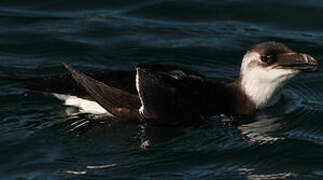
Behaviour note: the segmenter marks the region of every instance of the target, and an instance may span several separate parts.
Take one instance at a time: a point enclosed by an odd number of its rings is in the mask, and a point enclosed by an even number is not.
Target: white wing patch
[[[139,110],[139,114],[142,115],[144,111],[144,105],[140,92],[140,87],[139,82],[140,80],[139,75],[138,68],[136,68],[136,87],[140,101],[142,105]]]
[[[100,114],[106,114],[109,116],[113,116],[112,114],[107,111],[101,106],[96,102],[76,97],[77,96],[72,96],[60,94],[56,94],[54,93],[53,95],[64,102],[65,105],[70,106],[74,106],[80,108],[80,111],[85,113]]]

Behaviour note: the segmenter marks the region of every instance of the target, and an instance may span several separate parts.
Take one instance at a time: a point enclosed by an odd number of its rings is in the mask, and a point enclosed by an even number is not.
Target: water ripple
[[[310,54],[321,62],[323,41],[322,24],[322,1],[314,0],[289,2],[276,0],[263,2],[228,0],[224,1],[196,0],[184,1],[162,0],[106,1],[83,1],[71,3],[60,0],[48,1],[35,0],[31,1],[17,1],[1,0],[0,5],[0,102],[0,151],[2,163],[0,169],[1,179],[67,179],[106,179],[108,174],[110,179],[275,179],[318,179],[322,177],[323,111],[323,74],[319,72],[301,75],[287,84],[283,91],[282,98],[277,105],[260,112],[244,121],[238,121],[222,116],[211,117],[209,124],[200,127],[174,128],[144,126],[132,121],[120,121],[106,117],[101,117],[80,113],[75,108],[67,107],[47,94],[25,90],[16,83],[2,79],[8,77],[33,77],[45,74],[67,73],[59,62],[64,61],[82,70],[89,71],[108,69],[118,69],[129,70],[139,63],[168,63],[190,68],[201,72],[206,75],[226,82],[234,80],[238,73],[243,53],[257,42],[273,40],[283,42],[294,50]]]

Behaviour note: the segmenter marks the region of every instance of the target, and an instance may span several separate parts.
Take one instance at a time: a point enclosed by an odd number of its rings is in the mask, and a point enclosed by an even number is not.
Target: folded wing
[[[89,100],[93,100],[91,96],[87,93],[81,84],[77,83],[74,79],[71,74],[59,74],[61,75],[48,76],[44,76],[32,78],[7,78],[10,80],[19,81],[25,88],[38,91],[41,91],[67,95],[76,96],[80,98]],[[110,86],[126,91],[133,94],[138,94],[135,85],[135,81],[136,71],[101,71],[103,72],[98,72],[86,74],[86,75],[91,77]]]
[[[65,68],[71,73],[76,82],[80,84],[92,99],[94,100],[113,115],[119,118],[123,118],[127,119],[132,118],[139,118],[138,110],[141,105],[138,95],[127,92],[118,88],[112,87],[99,81],[92,78],[80,72],[65,64],[64,63]]]

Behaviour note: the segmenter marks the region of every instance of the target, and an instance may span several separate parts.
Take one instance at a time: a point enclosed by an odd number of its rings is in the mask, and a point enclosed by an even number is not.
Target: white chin
[[[293,77],[300,72],[299,70],[285,69],[277,69],[257,67],[248,71],[244,71],[246,72],[242,77],[242,85],[247,95],[252,98],[255,104],[257,109],[263,109],[271,106],[278,102],[280,95],[280,91],[283,86]]]

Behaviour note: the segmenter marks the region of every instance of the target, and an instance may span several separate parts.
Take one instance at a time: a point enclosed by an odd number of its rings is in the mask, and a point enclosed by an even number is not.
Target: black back
[[[213,113],[216,108],[220,111],[221,98],[216,98],[213,94],[218,92],[221,97],[221,93],[225,92],[226,86],[221,83],[212,81],[206,78],[197,72],[173,66],[159,65],[148,65],[145,64],[137,66],[137,70],[139,90],[139,95],[143,104],[142,115],[145,121],[153,124],[172,125],[178,125],[201,122],[209,115]]]

